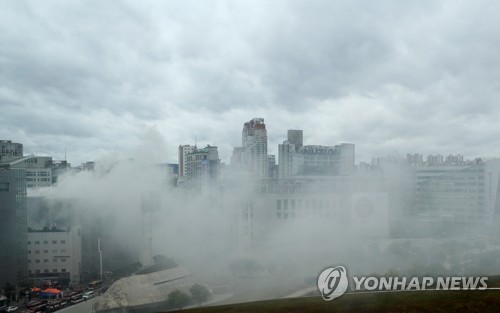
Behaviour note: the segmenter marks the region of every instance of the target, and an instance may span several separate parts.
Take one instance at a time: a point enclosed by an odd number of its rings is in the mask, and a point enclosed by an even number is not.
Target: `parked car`
[[[13,312],[19,309],[17,308],[19,307],[14,306],[10,306],[6,308],[5,311],[6,312]]]

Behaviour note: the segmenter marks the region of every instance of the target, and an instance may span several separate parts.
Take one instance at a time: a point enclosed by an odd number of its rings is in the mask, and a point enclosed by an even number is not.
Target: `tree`
[[[201,303],[207,301],[208,297],[210,293],[208,289],[204,286],[199,284],[194,284],[190,289],[190,291],[194,300],[201,306]]]
[[[189,304],[190,300],[190,299],[189,295],[181,291],[177,290],[171,292],[168,296],[167,304],[172,307],[180,309]]]

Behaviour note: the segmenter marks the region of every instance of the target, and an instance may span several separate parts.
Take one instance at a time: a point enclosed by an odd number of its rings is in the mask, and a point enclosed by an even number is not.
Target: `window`
[[[52,243],[53,244],[57,244],[57,240],[53,240]]]
[[[57,269],[53,269],[53,273],[57,273]]]
[[[28,263],[31,263],[31,259],[30,260],[29,258]]]
[[[67,270],[63,268],[62,270],[61,268],[61,272],[65,273],[66,271]]]
[[[28,241],[28,245],[32,244],[31,243],[31,241]]]
[[[35,272],[37,274],[41,273],[39,272],[41,271],[37,269]]]
[[[45,268],[44,273],[49,273],[49,271],[50,270],[46,269]]]
[[[43,244],[48,244],[48,241],[43,241]]]
[[[28,250],[28,254],[31,254],[31,250]]]
[[[64,259],[61,259],[61,262],[66,262],[66,259],[62,258]]]
[[[53,261],[51,262],[56,263],[57,261],[57,259],[53,259]]]
[[[35,241],[35,244],[38,245],[41,243],[39,241]]]
[[[52,252],[53,253],[57,253],[58,250],[57,249],[53,249]]]
[[[0,183],[0,192],[9,192],[9,183],[7,182],[4,182]]]
[[[44,263],[48,263],[50,261],[48,259],[44,259]]]
[[[48,250],[44,250],[44,252],[42,253],[47,254],[48,252]]]
[[[40,254],[40,250],[35,250],[35,254]]]
[[[36,263],[40,263],[40,259],[36,259],[35,262]]]
[[[65,244],[66,243],[65,240],[61,240],[60,242],[61,244]]]
[[[65,253],[66,251],[66,249],[61,249],[61,253]]]

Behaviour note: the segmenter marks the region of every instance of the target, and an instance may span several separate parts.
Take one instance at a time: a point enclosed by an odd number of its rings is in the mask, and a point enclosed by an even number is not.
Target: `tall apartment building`
[[[26,245],[27,239],[27,216],[25,175],[23,170],[15,169],[0,169],[0,271],[0,286],[4,286],[8,282],[15,285],[20,285],[27,284],[28,265]]]
[[[192,153],[196,148],[196,146],[186,145],[180,145],[178,149],[179,169],[179,177],[183,177],[186,176],[187,168],[187,157],[186,159],[187,154]]]
[[[299,176],[347,176],[353,174],[354,170],[355,148],[354,144],[343,143],[335,146],[305,145],[297,138],[302,138],[302,132],[296,130],[288,132],[289,138],[278,146],[279,156],[279,178],[293,178]]]
[[[244,123],[242,134],[242,147],[235,148],[231,160],[231,168],[240,170],[251,173],[257,177],[262,178],[268,178],[268,166],[267,143],[267,132],[265,123],[263,118],[256,118]]]
[[[64,284],[72,284],[79,283],[81,277],[82,249],[81,231],[80,227],[64,228],[46,227],[43,229],[37,230],[29,229],[27,236],[28,252],[28,268],[30,281],[51,280],[56,280]]]

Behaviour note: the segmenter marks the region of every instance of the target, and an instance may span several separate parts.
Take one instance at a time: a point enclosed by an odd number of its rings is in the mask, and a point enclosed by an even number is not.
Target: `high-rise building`
[[[269,178],[278,178],[278,168],[276,164],[276,159],[275,155],[269,155],[267,156],[268,166],[267,172]]]
[[[302,138],[302,131],[294,130],[289,132],[289,138],[278,146],[279,154],[279,178],[292,178],[298,176],[347,176],[353,174],[354,170],[355,148],[354,144],[344,143],[334,146],[304,145],[298,138]]]
[[[186,176],[187,168],[187,160],[186,158],[187,154],[192,153],[196,148],[196,146],[186,145],[180,145],[179,148],[178,156],[179,160],[179,177],[183,177]]]
[[[19,143],[14,143],[10,140],[0,140],[0,160],[14,158],[23,156],[23,145]]]
[[[192,152],[186,155],[186,171],[185,176],[187,176],[189,180],[193,181],[198,179],[200,182],[204,183],[208,182],[212,180],[218,179],[219,175],[220,167],[220,160],[218,154],[218,150],[216,146],[207,145],[205,148],[199,149],[195,148]]]
[[[303,146],[303,130],[288,130],[287,135],[287,139],[289,142],[289,143],[299,147]]]
[[[25,175],[24,170],[16,169],[0,169],[0,265],[0,286],[4,286],[8,282],[14,285],[22,285],[27,284],[28,273],[27,246],[27,216]]]
[[[231,161],[231,167],[237,169],[251,173],[260,178],[268,178],[267,137],[267,132],[265,123],[263,118],[254,118],[244,124],[242,132],[242,148],[235,148]]]

